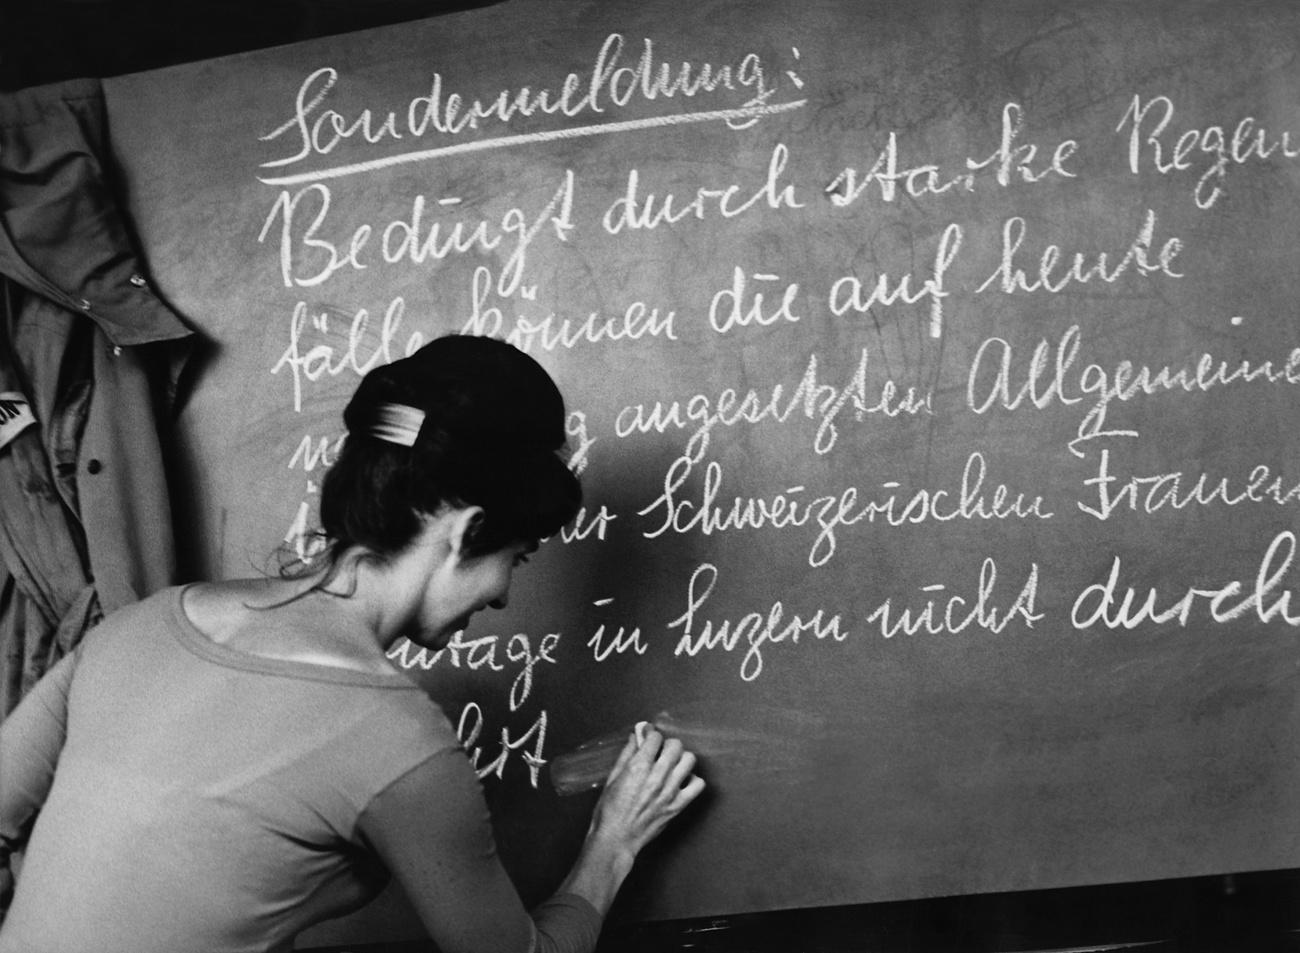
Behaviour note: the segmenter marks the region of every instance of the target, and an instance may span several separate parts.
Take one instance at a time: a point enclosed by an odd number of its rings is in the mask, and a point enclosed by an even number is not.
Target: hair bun
[[[473,545],[478,552],[488,552],[516,541],[549,537],[572,518],[581,504],[580,482],[560,454],[566,443],[564,401],[557,387],[537,361],[508,343],[490,338],[453,335],[436,339],[410,356],[372,370],[360,383],[342,415],[350,435],[372,438],[346,441],[341,455],[327,474],[321,493],[321,525],[334,550],[360,544],[379,554],[394,553],[412,540],[423,514],[436,513],[445,505],[482,507],[486,517]]]
[[[432,341],[413,354],[372,371],[362,381],[343,414],[349,433],[364,433],[374,427],[383,404],[399,404],[419,409],[460,442],[490,441],[514,444],[517,450],[536,447],[550,452],[560,448],[566,441],[563,397],[547,373],[533,358],[508,343],[496,339],[463,335],[449,335]]]

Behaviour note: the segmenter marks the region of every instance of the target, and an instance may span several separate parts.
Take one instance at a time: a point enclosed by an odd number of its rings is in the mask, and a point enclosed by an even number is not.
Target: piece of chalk
[[[606,734],[589,740],[573,750],[552,759],[549,765],[549,771],[553,786],[559,794],[566,795],[599,788],[606,780],[620,753],[627,745],[629,733],[625,726]],[[634,724],[630,733],[638,747],[644,742],[646,730],[652,723],[644,720]]]
[[[599,788],[606,780],[621,751],[625,749],[629,736],[629,729],[625,725],[606,734],[590,739],[574,749],[552,759],[548,766],[551,781],[558,795],[568,795]],[[657,716],[655,720],[640,720],[633,725],[630,734],[638,747],[643,744],[649,729],[663,723],[663,716]]]

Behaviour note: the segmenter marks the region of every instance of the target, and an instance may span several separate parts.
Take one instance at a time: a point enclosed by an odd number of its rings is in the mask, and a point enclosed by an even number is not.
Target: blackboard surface
[[[448,330],[503,335],[536,355],[564,388],[588,499],[585,515],[521,574],[509,610],[478,622],[439,657],[400,646],[395,656],[440,697],[484,775],[504,855],[532,900],[553,888],[580,838],[593,794],[555,795],[550,771],[559,755],[652,715],[701,751],[711,795],[648,853],[619,902],[622,919],[660,919],[1278,869],[1300,865],[1297,512],[1300,505],[1300,333],[1295,294],[1300,217],[1300,10],[1290,3],[525,2],[108,81],[109,124],[129,203],[158,289],[216,345],[181,422],[194,503],[186,538],[199,576],[247,575],[308,526],[320,475],[338,445],[341,405],[364,370]],[[366,936],[409,931],[400,913],[379,908]]]

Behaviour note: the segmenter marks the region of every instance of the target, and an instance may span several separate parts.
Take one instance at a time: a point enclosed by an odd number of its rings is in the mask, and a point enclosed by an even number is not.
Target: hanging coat
[[[0,94],[0,650],[0,717],[7,713],[45,670],[73,648],[98,617],[175,581],[175,546],[164,456],[176,378],[188,350],[189,328],[151,289],[125,217],[113,192],[102,90],[98,80],[82,80]]]

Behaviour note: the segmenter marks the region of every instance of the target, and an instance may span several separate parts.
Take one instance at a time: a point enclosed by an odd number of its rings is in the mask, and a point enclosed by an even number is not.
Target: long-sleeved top
[[[594,947],[602,920],[588,901],[563,893],[527,914],[497,855],[484,796],[449,721],[422,689],[399,672],[384,674],[252,655],[206,638],[185,615],[183,587],[174,587],[111,615],[38,685],[0,728],[0,869],[9,850],[26,846],[11,907],[0,931],[2,953],[153,953],[281,950],[307,925],[359,908],[395,875],[443,953],[478,951],[586,951]]]

